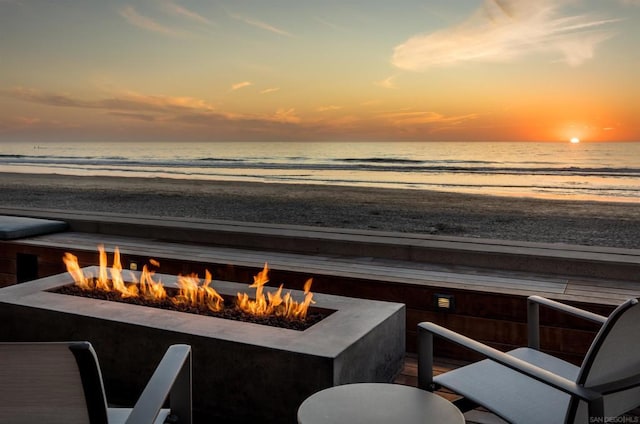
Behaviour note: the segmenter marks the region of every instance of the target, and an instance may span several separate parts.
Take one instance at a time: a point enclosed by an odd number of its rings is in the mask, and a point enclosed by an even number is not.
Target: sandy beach
[[[640,248],[640,205],[627,203],[593,202],[486,196],[428,191],[308,185],[248,183],[239,182],[103,177],[82,177],[0,173],[0,204],[4,207],[23,207],[45,209],[115,212],[119,213],[243,221],[406,232],[467,237],[632,248]]]

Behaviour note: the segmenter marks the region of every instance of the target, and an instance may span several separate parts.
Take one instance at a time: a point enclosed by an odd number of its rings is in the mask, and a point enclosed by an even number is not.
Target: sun
[[[575,144],[580,143],[580,139],[577,137],[572,137],[570,140],[571,143]]]

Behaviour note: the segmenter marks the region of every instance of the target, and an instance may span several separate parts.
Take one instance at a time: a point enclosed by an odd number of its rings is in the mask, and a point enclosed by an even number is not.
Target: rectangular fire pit
[[[405,348],[405,308],[403,304],[342,297],[315,293],[315,307],[336,311],[306,330],[299,331],[140,306],[54,293],[47,291],[72,283],[67,273],[0,289],[0,340],[15,341],[88,340],[94,345],[101,363],[109,400],[125,404],[135,399],[168,346],[175,343],[188,343],[193,347],[193,382],[194,416],[197,422],[225,422],[294,423],[297,407],[308,395],[330,386],[356,382],[389,382],[401,369]],[[214,287],[223,295],[234,295],[247,286],[237,283],[214,281]],[[166,286],[176,286],[176,277],[157,274]],[[98,267],[86,267],[83,271],[98,275]],[[291,290],[293,296],[302,297],[302,292]]]

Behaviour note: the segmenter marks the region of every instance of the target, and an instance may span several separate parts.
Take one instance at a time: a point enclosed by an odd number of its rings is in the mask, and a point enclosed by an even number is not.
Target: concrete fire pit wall
[[[355,382],[390,382],[401,369],[405,344],[405,307],[401,304],[316,294],[316,306],[337,311],[303,332],[145,307],[51,293],[45,290],[69,283],[69,276],[62,274],[0,290],[0,340],[18,341],[88,340],[95,346],[101,365],[109,402],[128,405],[135,400],[168,346],[175,343],[189,343],[193,350],[193,374],[194,415],[197,422],[241,423],[251,421],[263,423],[294,423],[297,407],[309,395],[330,386]],[[233,294],[245,285],[216,281],[215,288],[223,294]],[[171,285],[171,276],[161,276],[165,285]],[[302,298],[302,293],[293,291],[294,298]]]

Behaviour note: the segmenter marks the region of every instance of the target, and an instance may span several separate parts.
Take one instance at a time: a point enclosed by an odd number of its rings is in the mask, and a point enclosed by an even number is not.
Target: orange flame
[[[289,292],[282,296],[283,284],[273,293],[269,292],[265,298],[263,291],[264,285],[269,281],[268,276],[268,265],[265,263],[264,269],[254,277],[254,282],[249,288],[256,288],[255,300],[251,300],[246,293],[237,293],[237,301],[236,306],[244,312],[258,316],[267,316],[271,315],[293,319],[305,320],[310,304],[314,303],[312,299],[313,295],[310,291],[312,279],[307,280],[304,287],[305,293],[305,300],[300,303],[294,300]]]
[[[65,264],[76,285],[85,290],[91,289],[89,282],[90,278],[86,277],[83,272],[78,263],[78,260],[76,256],[66,251],[64,258],[63,256],[63,261]]]
[[[138,287],[136,284],[126,285],[122,273],[122,268],[119,249],[116,247],[114,251],[114,258],[112,267],[108,270],[107,265],[107,254],[103,245],[99,245],[99,269],[97,278],[94,278],[89,272],[86,276],[79,266],[77,257],[72,254],[67,252],[63,258],[63,261],[67,267],[67,271],[71,274],[74,280],[75,284],[84,290],[90,290],[97,289],[109,292],[114,292],[118,293],[123,297],[133,297],[138,296]],[[132,278],[135,279],[132,274]]]
[[[163,284],[159,280],[154,282],[153,277],[155,273],[153,271],[149,271],[147,265],[145,264],[141,273],[139,282],[137,282],[138,296],[150,300],[162,300],[168,297]],[[156,266],[160,264],[154,260],[150,260],[151,264]],[[132,273],[132,278],[136,284],[135,277]],[[136,287],[132,285],[131,287]]]
[[[222,310],[224,300],[222,296],[216,292],[216,290],[209,286],[212,280],[211,274],[207,269],[205,272],[205,279],[201,285],[200,280],[196,274],[192,274],[188,276],[178,276],[178,283],[180,290],[178,296],[172,298],[172,302],[178,305],[185,304],[191,306],[204,306],[214,312]]]
[[[126,285],[122,273],[122,268],[119,249],[115,247],[113,264],[111,268],[107,269],[107,254],[103,246],[99,245],[99,272],[96,278],[89,274],[85,275],[79,265],[77,257],[70,253],[65,253],[63,260],[76,285],[84,290],[92,290],[96,289],[118,293],[123,297],[139,297],[150,300],[165,300],[168,296],[164,286],[160,281],[154,281],[154,272],[149,270],[145,264],[138,280],[131,274],[132,284]],[[258,316],[275,316],[290,319],[304,320],[307,315],[309,306],[314,303],[313,294],[310,290],[312,279],[308,279],[304,286],[305,299],[301,302],[295,301],[289,292],[282,296],[283,284],[276,291],[264,293],[264,287],[269,281],[268,273],[269,269],[266,262],[263,270],[254,276],[254,282],[248,287],[256,289],[255,300],[250,299],[247,293],[237,293],[236,307],[246,313]],[[224,299],[211,285],[212,279],[211,273],[206,269],[205,278],[202,283],[196,274],[186,276],[178,275],[177,280],[179,291],[177,295],[169,298],[174,305],[185,305],[193,307],[205,307],[214,312],[222,310]],[[150,263],[156,267],[160,265],[156,260],[151,259]]]

